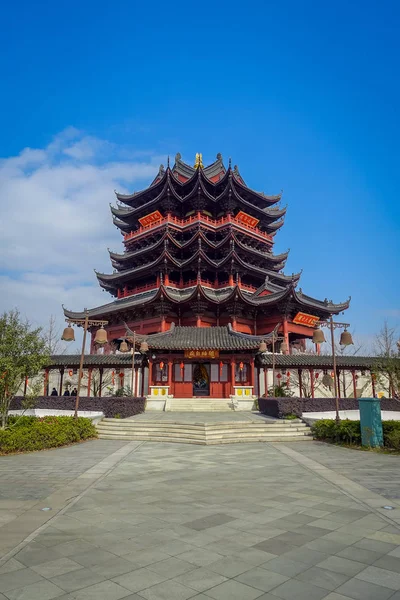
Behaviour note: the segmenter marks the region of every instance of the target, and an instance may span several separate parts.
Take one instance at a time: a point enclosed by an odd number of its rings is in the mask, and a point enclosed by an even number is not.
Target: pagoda
[[[221,154],[210,166],[203,166],[202,154],[197,154],[194,166],[185,163],[177,153],[174,165],[160,166],[157,176],[147,189],[127,195],[116,193],[117,205],[111,207],[114,224],[122,233],[124,249],[121,253],[109,251],[113,274],[96,273],[100,286],[114,297],[110,303],[89,310],[89,317],[107,320],[108,345],[105,352],[113,352],[133,332],[149,346],[148,386],[167,381],[170,393],[181,396],[206,395],[228,396],[237,380],[255,386],[254,359],[261,342],[268,341],[272,331],[284,340],[288,352],[304,350],[305,340],[311,338],[316,323],[348,308],[349,301],[337,305],[326,299],[321,301],[304,294],[298,287],[301,273],[286,275],[283,271],[289,253],[274,254],[273,249],[276,232],[283,226],[286,208],[280,206],[281,194],[269,195],[249,189],[237,167],[225,167]],[[84,314],[63,309],[67,318],[83,318]],[[204,394],[194,384],[202,379],[206,381]],[[92,334],[91,353],[96,352]]]

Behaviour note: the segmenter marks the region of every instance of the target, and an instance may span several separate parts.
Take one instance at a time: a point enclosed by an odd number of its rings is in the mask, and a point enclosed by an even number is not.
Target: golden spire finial
[[[204,166],[202,160],[202,154],[200,153],[196,153],[195,160],[194,168],[204,168]]]

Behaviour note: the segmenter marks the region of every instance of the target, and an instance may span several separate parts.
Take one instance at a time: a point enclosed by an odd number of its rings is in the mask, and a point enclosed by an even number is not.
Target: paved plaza
[[[17,600],[144,600],[226,600],[400,600],[400,457],[355,451],[315,442],[240,444],[213,446],[96,440],[62,449],[0,458],[0,599]],[[395,510],[383,510],[383,505],[393,505]]]

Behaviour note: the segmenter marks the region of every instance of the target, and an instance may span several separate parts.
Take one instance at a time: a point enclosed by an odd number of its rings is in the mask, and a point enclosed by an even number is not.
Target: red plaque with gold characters
[[[210,350],[185,350],[184,354],[185,358],[193,359],[198,358],[207,359],[211,359],[218,358],[219,356],[219,350],[215,350],[214,349]]]
[[[293,323],[307,326],[308,327],[314,327],[317,323],[319,321],[319,317],[312,315],[307,314],[299,311],[293,319]]]
[[[241,211],[236,215],[236,219],[247,225],[251,227],[256,227],[256,226],[259,222],[259,220],[253,217],[242,211]]]
[[[157,210],[139,219],[138,219],[140,224],[144,227],[148,226],[156,222],[161,220],[163,218],[161,213]]]

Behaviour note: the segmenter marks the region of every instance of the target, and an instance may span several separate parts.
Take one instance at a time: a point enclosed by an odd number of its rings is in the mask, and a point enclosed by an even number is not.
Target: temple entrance
[[[210,363],[194,363],[193,366],[193,396],[210,396]]]

